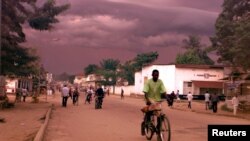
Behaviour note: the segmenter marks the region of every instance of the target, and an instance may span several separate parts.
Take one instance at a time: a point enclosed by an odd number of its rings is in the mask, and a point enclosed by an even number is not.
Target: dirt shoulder
[[[245,119],[250,120],[250,114],[248,113],[244,113],[240,111],[237,112],[237,115],[233,115],[233,111],[231,110],[226,110],[222,108],[225,103],[226,102],[219,102],[218,105],[218,109],[217,113],[213,113],[213,111],[211,110],[205,110],[205,103],[202,101],[193,101],[192,104],[192,109],[189,109],[188,106],[188,102],[184,100],[180,100],[180,101],[174,103],[173,109],[180,110],[195,112],[200,113],[207,114],[211,114],[219,116],[225,116],[241,118]]]
[[[37,132],[44,121],[44,117],[47,111],[51,105],[50,103],[45,101],[41,96],[40,100],[41,99],[39,103],[31,103],[31,97],[26,98],[26,102],[22,102],[16,103],[14,107],[5,109],[0,109],[0,117],[5,119],[5,122],[1,122],[0,125],[0,140],[13,141],[26,141],[33,140]]]

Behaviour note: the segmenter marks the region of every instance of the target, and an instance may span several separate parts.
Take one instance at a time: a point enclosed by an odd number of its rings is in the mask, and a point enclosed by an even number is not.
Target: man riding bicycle
[[[103,88],[99,85],[99,88],[96,90],[95,95],[98,100],[98,101],[100,105],[99,104],[100,107],[98,108],[102,108],[102,105],[104,96],[104,92]]]
[[[142,126],[146,125],[145,124],[145,122],[149,121],[151,116],[154,113],[150,110],[158,109],[160,107],[157,107],[158,103],[161,102],[161,99],[166,96],[166,90],[164,85],[161,79],[157,79],[159,78],[159,71],[155,69],[155,70],[152,71],[152,78],[147,81],[144,86],[143,90],[146,102],[147,108]],[[142,135],[146,134],[145,133],[143,129],[142,131]]]

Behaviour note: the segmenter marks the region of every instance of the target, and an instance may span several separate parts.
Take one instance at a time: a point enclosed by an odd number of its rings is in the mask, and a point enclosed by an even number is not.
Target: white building
[[[159,77],[163,82],[167,90],[167,93],[171,93],[173,91],[177,92],[175,91],[179,90],[180,94],[187,94],[189,91],[195,95],[204,94],[206,90],[209,90],[209,92],[215,92],[219,94],[225,93],[223,91],[223,81],[221,80],[224,76],[224,67],[222,66],[208,65],[154,65],[143,68],[142,71],[138,72],[135,73],[135,87],[134,92],[138,94],[143,94],[142,90],[143,90],[144,83],[149,79],[152,78],[152,71],[155,69],[159,70]]]
[[[75,84],[73,85],[77,85],[79,87],[84,87],[86,82],[86,78],[83,74],[79,74],[77,75],[76,75],[73,83]]]

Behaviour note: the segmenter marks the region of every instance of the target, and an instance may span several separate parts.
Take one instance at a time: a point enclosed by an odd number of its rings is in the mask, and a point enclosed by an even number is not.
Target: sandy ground
[[[48,102],[42,97],[40,98],[40,102],[38,103],[32,103],[31,101],[31,97],[27,97],[26,102],[20,102],[16,103],[14,107],[5,109],[0,109],[0,118],[4,118],[5,122],[4,123],[0,122],[0,141],[30,141],[32,140],[42,124],[44,120],[44,117],[51,104]]]
[[[40,97],[40,102],[38,103],[31,103],[31,99],[32,98],[28,97],[26,102],[20,102],[15,104],[15,107],[7,109],[0,109],[0,118],[4,118],[5,122],[4,123],[0,123],[0,141],[30,141],[32,140],[42,124],[44,120],[45,119],[43,119],[47,111],[53,102],[56,98],[52,97],[53,96],[48,96],[46,101],[45,97]],[[214,115],[211,110],[207,110],[207,112],[204,108],[204,103],[202,102],[193,102],[192,108],[191,110],[187,108],[187,103],[185,102],[175,102],[174,105],[173,109],[178,110],[182,110],[200,113],[205,114],[212,114]],[[227,112],[223,111],[219,108],[217,115],[232,116],[233,118],[233,113],[231,112]],[[239,113],[236,117],[238,118],[242,118],[250,120],[250,115],[248,114]],[[60,103],[58,103],[57,107],[60,107]],[[222,102],[219,104],[221,105],[224,103]],[[59,100],[60,102],[60,97]]]

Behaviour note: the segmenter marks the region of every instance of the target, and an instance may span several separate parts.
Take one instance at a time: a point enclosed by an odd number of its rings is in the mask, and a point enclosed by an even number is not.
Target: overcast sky
[[[183,46],[182,40],[187,38],[188,35],[199,35],[202,39],[203,44],[209,44],[208,37],[214,35],[214,25],[220,11],[223,0],[58,0],[59,3],[71,3],[71,8],[57,17],[61,23],[54,24],[55,28],[51,31],[46,31],[40,32],[26,27],[25,30],[28,45],[37,48],[43,65],[48,71],[57,74],[65,72],[71,74],[80,74],[86,66],[90,64],[98,64],[101,60],[109,58],[117,59],[123,62],[133,59],[137,54],[152,51],[156,51],[160,54],[156,63],[165,64],[174,62],[176,54],[180,51],[180,47]]]

